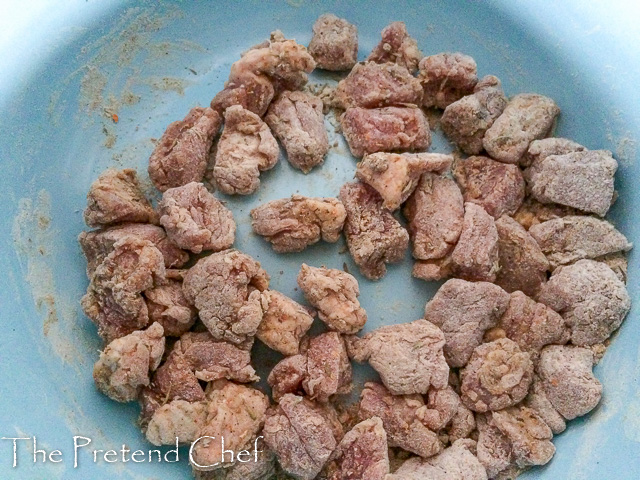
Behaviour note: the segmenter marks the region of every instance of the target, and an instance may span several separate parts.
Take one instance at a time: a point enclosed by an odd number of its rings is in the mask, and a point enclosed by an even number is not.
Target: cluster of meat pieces
[[[633,245],[604,217],[615,199],[614,180],[617,164],[609,151],[591,150],[572,141],[550,136],[560,110],[550,97],[523,93],[508,99],[495,75],[478,78],[474,59],[458,52],[424,56],[402,22],[390,23],[366,61],[358,63],[357,27],[328,13],[316,20],[308,49],[276,31],[233,64],[227,83],[206,108],[194,107],[183,120],[170,124],[150,157],[148,173],[162,196],[155,209],[144,195],[134,170],[105,170],[91,186],[84,218],[91,230],[80,235],[90,283],[81,305],[106,343],[93,370],[97,388],[116,402],[140,402],[140,427],[154,445],[189,444],[196,479],[261,480],[276,478],[343,480],[481,480],[514,478],[524,469],[549,462],[556,451],[551,439],[566,428],[566,422],[588,413],[600,403],[603,387],[591,371],[630,309],[625,254]],[[260,172],[275,167],[281,142],[291,165],[306,174],[322,163],[329,149],[321,99],[302,89],[313,68],[349,72],[336,86],[331,105],[339,110],[341,129],[357,162],[354,181],[343,185],[335,199],[295,195],[263,204],[251,210],[252,228],[279,253],[299,252],[321,240],[335,243],[343,232],[349,252],[364,278],[378,280],[411,249],[415,278],[445,281],[425,307],[423,318],[366,331],[367,314],[360,304],[358,279],[346,271],[302,264],[296,281],[308,307],[269,287],[270,276],[252,256],[233,249],[236,227],[232,212],[202,183],[205,178],[225,194],[252,195],[260,185]],[[250,353],[256,339],[283,356],[267,376],[271,399],[259,388]],[[341,398],[353,390],[352,361],[369,364],[380,378],[365,384],[356,405],[345,411]],[[432,140],[425,110],[437,111],[443,131],[460,154],[426,153]],[[250,463],[224,456],[225,450],[239,451],[260,447]],[[325,332],[309,333],[317,315]]]

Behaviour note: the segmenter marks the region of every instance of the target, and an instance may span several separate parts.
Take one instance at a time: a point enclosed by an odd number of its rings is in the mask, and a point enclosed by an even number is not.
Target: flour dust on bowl
[[[0,262],[6,279],[1,283],[3,409],[0,436],[17,438],[14,468],[13,440],[1,440],[0,469],[3,478],[192,478],[188,444],[176,448],[169,434],[210,435],[223,418],[253,434],[240,440],[228,427],[229,439],[251,458],[265,416],[266,441],[282,468],[301,478],[311,478],[326,465],[323,474],[339,478],[355,448],[366,448],[372,461],[367,479],[385,471],[389,444],[393,471],[408,457],[395,478],[426,478],[450,464],[464,465],[462,478],[491,478],[523,465],[547,463],[523,472],[519,478],[639,478],[640,464],[635,458],[640,438],[640,353],[636,331],[638,270],[634,249],[640,234],[632,214],[639,207],[637,135],[640,97],[632,82],[640,73],[636,58],[638,8],[625,0],[608,5],[435,2],[343,2],[93,3],[73,1],[61,7],[45,0],[21,8],[9,7],[0,49],[5,67],[0,83],[0,148],[3,173]],[[205,109],[228,80],[247,85],[246,70],[231,66],[253,45],[245,63],[283,42],[276,31],[309,49],[322,71],[301,60],[295,68],[267,71],[251,65],[252,88],[217,97],[226,113]],[[87,228],[83,214],[91,184],[109,168],[116,170],[91,196],[98,208],[115,182],[132,195],[115,209],[94,208],[87,218],[94,228],[125,220],[138,226],[116,227],[105,238],[85,233],[83,245],[95,254],[88,265],[76,237]],[[138,402],[139,386],[162,371],[196,396],[173,399],[148,387],[145,433],[140,433]],[[167,125],[183,118],[175,138],[192,131],[189,170],[169,179]],[[301,149],[291,123],[294,106],[311,118],[309,149]],[[120,308],[125,297],[129,323],[125,331],[103,322],[105,303]],[[365,126],[392,118],[404,121],[403,135],[367,135]],[[113,369],[134,351],[147,368],[129,372],[116,390]],[[392,35],[380,46],[381,32],[393,21],[403,21],[410,37],[394,51]],[[311,211],[303,230],[274,230],[272,220]],[[227,289],[241,302],[226,316],[212,308]],[[258,153],[232,146],[240,134],[262,139]],[[320,15],[331,12],[357,27],[357,58],[353,49],[354,28],[330,18],[312,28]],[[243,470],[237,467],[200,474],[201,478],[233,478]],[[216,444],[200,442],[193,459],[202,465]],[[259,175],[229,175],[249,159]],[[102,336],[79,304],[88,287],[87,272],[92,279],[86,306]],[[309,438],[276,432],[305,432],[310,422],[321,427]],[[243,272],[243,280],[231,282],[220,266]],[[322,37],[317,33],[331,23],[341,26],[339,33]],[[486,446],[504,445],[503,455],[488,456]],[[333,40],[342,41],[341,55],[330,55]],[[384,232],[362,236],[374,221]],[[184,228],[185,214],[199,226],[195,231]],[[326,401],[337,403],[337,414],[327,414]],[[173,267],[190,258],[187,273]],[[463,52],[467,56],[437,56],[441,52]],[[245,323],[233,330],[240,309]],[[155,173],[146,173],[154,151]],[[297,456],[284,450],[304,445]],[[137,260],[123,269],[122,258]]]

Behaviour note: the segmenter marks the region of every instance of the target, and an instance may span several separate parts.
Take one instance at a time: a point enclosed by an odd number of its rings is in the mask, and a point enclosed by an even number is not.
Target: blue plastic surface
[[[361,60],[378,41],[381,29],[392,20],[404,20],[425,54],[459,50],[476,58],[480,74],[499,75],[508,94],[535,92],[551,96],[563,108],[556,135],[569,137],[591,148],[610,148],[621,164],[616,183],[620,196],[610,216],[631,240],[639,244],[640,175],[636,140],[640,125],[638,9],[632,1],[596,2],[565,1],[443,2],[254,1],[214,2],[56,2],[40,0],[12,7],[0,22],[0,57],[4,63],[0,81],[0,273],[0,437],[37,437],[38,449],[62,450],[62,462],[33,463],[32,442],[18,443],[18,468],[12,468],[12,444],[0,439],[0,479],[191,478],[187,463],[94,462],[86,448],[81,450],[78,468],[74,468],[73,435],[92,438],[91,448],[119,450],[124,443],[133,450],[149,448],[135,425],[137,405],[118,405],[95,391],[90,373],[100,345],[92,323],[83,316],[78,302],[86,287],[85,264],[75,238],[84,227],[81,214],[89,185],[107,166],[134,167],[146,178],[146,163],[154,143],[171,121],[182,118],[191,106],[207,104],[226,79],[230,64],[247,48],[261,41],[277,28],[306,45],[316,16],[329,10],[358,24]],[[604,384],[604,398],[599,408],[587,417],[570,423],[567,431],[554,439],[558,452],[550,464],[522,475],[527,479],[640,479],[640,366],[638,302],[638,253],[630,254],[629,287],[635,305],[595,372]],[[272,286],[300,300],[294,279],[302,261],[358,271],[340,245],[319,244],[298,255],[275,256],[265,242],[251,234],[248,212],[255,205],[296,192],[312,195],[336,195],[340,186],[353,177],[355,163],[340,138],[332,133],[330,139],[339,141],[322,168],[305,177],[282,160],[275,169],[262,175],[261,190],[249,198],[227,198],[238,223],[237,247],[258,258],[272,275]],[[418,319],[437,285],[411,279],[409,257],[377,284],[361,278],[361,301],[371,317],[366,329]],[[431,151],[449,152],[448,143],[438,136]]]

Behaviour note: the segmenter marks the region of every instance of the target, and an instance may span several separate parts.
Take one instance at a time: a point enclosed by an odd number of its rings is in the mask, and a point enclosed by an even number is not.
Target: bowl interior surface
[[[38,448],[62,450],[62,463],[33,464],[30,442],[19,443],[18,468],[11,468],[11,441],[0,442],[1,478],[190,478],[185,449],[181,449],[182,463],[94,462],[89,449],[150,449],[135,424],[139,407],[117,404],[95,391],[91,374],[101,343],[92,324],[83,314],[78,303],[87,286],[85,263],[75,237],[85,228],[81,215],[90,183],[108,166],[137,168],[149,193],[153,192],[145,170],[154,143],[170,122],[182,118],[192,106],[208,104],[227,78],[230,66],[244,50],[268,37],[272,30],[281,29],[285,35],[307,45],[316,16],[330,11],[358,25],[361,61],[378,41],[381,29],[391,21],[403,20],[425,54],[459,50],[476,58],[480,75],[493,74],[501,78],[507,95],[532,91],[553,97],[563,110],[555,135],[570,138],[590,148],[612,150],[620,165],[616,186],[620,195],[609,217],[633,242],[640,238],[640,230],[634,214],[640,207],[638,156],[635,137],[639,126],[640,97],[632,82],[640,75],[638,61],[629,54],[638,34],[632,29],[633,3],[620,2],[617,13],[601,4],[586,6],[576,1],[551,6],[548,2],[363,2],[294,0],[273,2],[85,2],[76,0],[54,7],[52,2],[36,12],[16,43],[2,53],[7,62],[0,84],[0,160],[2,167],[0,230],[0,318],[4,329],[0,339],[0,372],[2,376],[0,435],[7,437],[37,437]],[[274,170],[262,174],[260,191],[246,198],[225,197],[238,225],[236,247],[257,258],[272,277],[272,287],[303,302],[294,282],[301,263],[348,269],[360,280],[361,303],[370,315],[365,332],[383,325],[416,320],[439,285],[410,278],[411,258],[390,267],[387,276],[377,283],[362,278],[342,243],[316,245],[299,254],[275,255],[265,241],[252,234],[248,213],[255,205],[296,193],[312,196],[336,196],[341,185],[353,178],[355,162],[334,126],[327,120],[331,144],[335,142],[324,165],[306,176],[291,168],[283,157]],[[632,310],[595,372],[604,385],[603,403],[587,417],[569,423],[567,431],[553,439],[558,451],[550,465],[525,473],[521,478],[597,478],[640,479],[640,460],[637,455],[640,439],[640,361],[637,304]],[[636,253],[630,255],[628,289],[636,301],[639,273]],[[79,452],[79,468],[73,468],[73,435],[91,438],[92,445]],[[258,345],[253,358],[264,364],[263,375],[279,359]],[[447,153],[453,149],[438,132],[430,151]],[[356,388],[374,375],[368,368],[358,367]],[[312,83],[336,82],[335,74],[313,74]]]

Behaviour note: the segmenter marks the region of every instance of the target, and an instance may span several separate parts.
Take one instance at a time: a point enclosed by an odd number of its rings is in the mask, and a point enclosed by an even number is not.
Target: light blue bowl
[[[18,468],[12,468],[12,441],[0,440],[0,478],[38,479],[163,478],[191,478],[186,463],[94,463],[87,449],[149,449],[135,425],[137,406],[116,404],[95,391],[90,373],[101,344],[90,321],[82,315],[78,302],[86,287],[85,264],[75,238],[84,227],[81,214],[90,182],[107,166],[134,167],[146,177],[146,163],[153,146],[151,139],[159,137],[169,122],[182,118],[191,106],[207,104],[226,79],[230,64],[248,47],[261,41],[277,27],[306,45],[314,18],[328,10],[349,19],[359,27],[361,59],[377,43],[381,29],[392,20],[404,20],[425,54],[460,50],[476,58],[480,74],[499,75],[508,94],[533,91],[553,97],[563,110],[557,132],[590,147],[611,149],[621,164],[616,183],[620,196],[610,217],[634,243],[639,243],[640,173],[635,139],[640,127],[638,8],[632,0],[611,2],[442,2],[253,1],[217,2],[101,2],[37,0],[4,7],[0,41],[0,163],[1,167],[0,214],[0,320],[3,328],[0,337],[0,437],[36,437],[39,449],[62,451],[62,463],[33,463],[31,442],[18,442]],[[640,479],[640,360],[637,304],[633,309],[595,373],[604,383],[604,398],[598,409],[586,418],[571,422],[567,431],[555,438],[557,453],[550,465],[527,473],[521,478],[576,479]],[[336,195],[341,184],[353,178],[354,164],[340,138],[323,167],[305,177],[282,160],[274,170],[263,175],[261,190],[251,198],[229,199],[239,226],[237,247],[258,258],[272,275],[272,286],[300,300],[294,281],[301,261],[357,271],[342,245],[318,245],[299,255],[275,256],[265,243],[251,234],[247,213],[254,205],[298,192],[310,195]],[[437,286],[411,279],[409,257],[377,284],[360,278],[363,304],[371,316],[367,328],[417,319]],[[629,289],[636,302],[640,275],[636,254],[632,253],[629,268]],[[78,468],[74,468],[73,435],[92,438],[91,446],[81,450]],[[449,151],[448,143],[438,136],[432,151]],[[109,116],[117,111],[119,123],[115,124]],[[371,373],[363,369],[360,380]]]

